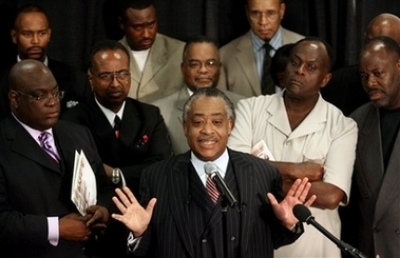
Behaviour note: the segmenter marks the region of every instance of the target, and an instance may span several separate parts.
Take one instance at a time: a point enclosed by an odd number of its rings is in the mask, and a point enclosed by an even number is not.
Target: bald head
[[[59,114],[60,106],[59,102],[63,95],[59,93],[59,91],[57,83],[51,71],[42,62],[31,59],[26,59],[14,65],[10,72],[9,78],[10,88],[8,95],[10,102],[10,108],[12,112],[18,119],[20,121],[31,128],[42,131],[52,127],[57,123]]]
[[[366,35],[365,34],[366,39],[371,39],[375,37],[382,36],[384,36],[389,37],[393,39],[400,45],[400,18],[394,15],[386,13],[377,16],[370,22],[367,28]]]
[[[19,62],[14,65],[11,70],[9,76],[9,81],[10,89],[16,90],[20,90],[29,89],[29,85],[35,80],[39,80],[39,78],[45,77],[49,77],[53,79],[55,84],[56,84],[55,80],[51,72],[48,67],[41,62],[36,60],[30,59],[26,59]]]

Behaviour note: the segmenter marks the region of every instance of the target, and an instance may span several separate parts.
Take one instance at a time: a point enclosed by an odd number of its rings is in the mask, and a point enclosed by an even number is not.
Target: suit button
[[[207,243],[207,240],[206,239],[202,239],[202,243]]]
[[[291,141],[286,141],[286,145],[289,146],[291,145]]]
[[[235,241],[236,238],[233,236],[232,238],[231,236],[231,241]]]
[[[364,199],[369,199],[371,197],[367,194],[365,194],[364,197]]]
[[[375,233],[379,233],[381,230],[378,228],[373,228],[373,230]]]
[[[398,227],[396,230],[395,228],[395,233],[396,235],[400,235],[400,229]]]

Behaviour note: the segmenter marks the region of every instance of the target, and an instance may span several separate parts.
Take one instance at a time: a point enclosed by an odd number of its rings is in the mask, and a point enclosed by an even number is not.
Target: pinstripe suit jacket
[[[143,204],[147,204],[150,198],[157,197],[157,203],[155,207],[149,229],[148,229],[135,250],[135,255],[142,255],[147,252],[152,257],[168,257],[172,258],[181,257],[223,257],[221,253],[221,246],[215,241],[210,241],[215,233],[211,233],[222,220],[221,207],[212,205],[202,184],[196,184],[191,174],[199,181],[197,174],[192,173],[193,169],[190,160],[190,151],[160,162],[147,168],[143,174],[141,184],[141,193]],[[228,168],[227,177],[230,172],[231,179],[226,179],[227,184],[235,190],[241,209],[238,225],[229,225],[239,234],[235,241],[239,251],[230,257],[264,258],[273,256],[273,249],[296,240],[302,232],[302,228],[298,228],[298,233],[294,233],[283,227],[273,214],[266,197],[266,192],[271,192],[277,196],[282,196],[280,175],[277,170],[262,160],[249,155],[229,150],[231,173]],[[204,232],[199,239],[194,236],[193,228],[197,228],[204,226]],[[206,223],[199,217],[209,214],[209,219]],[[230,208],[228,215],[230,211],[237,212]]]

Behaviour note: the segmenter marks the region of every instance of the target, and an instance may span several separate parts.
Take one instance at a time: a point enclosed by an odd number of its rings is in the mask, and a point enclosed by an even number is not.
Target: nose
[[[32,44],[38,44],[39,42],[39,37],[37,33],[33,33],[33,35],[31,41]]]
[[[117,87],[119,84],[119,82],[117,78],[117,74],[115,73],[113,73],[111,79],[110,86],[113,87]]]
[[[374,76],[372,75],[370,75],[365,81],[367,86],[370,87],[375,85],[376,84],[376,80]]]
[[[304,75],[305,64],[300,64],[296,69],[296,73],[300,75]]]
[[[268,22],[267,16],[263,13],[260,18],[259,20],[259,24],[262,25],[269,23]]]
[[[210,122],[205,122],[202,128],[201,133],[206,134],[208,135],[212,133],[212,123]]]
[[[147,38],[151,37],[150,36],[150,33],[149,28],[145,27],[143,30],[142,37]]]

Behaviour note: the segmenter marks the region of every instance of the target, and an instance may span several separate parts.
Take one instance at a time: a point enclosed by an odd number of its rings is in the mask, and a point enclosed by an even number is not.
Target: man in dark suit
[[[0,124],[0,248],[2,253],[9,257],[86,257],[83,253],[84,242],[98,230],[104,229],[109,217],[109,212],[105,207],[111,206],[112,189],[106,179],[104,171],[93,140],[89,131],[83,127],[67,122],[58,120],[60,109],[60,100],[63,96],[50,70],[41,62],[34,60],[23,60],[15,65],[10,71],[10,87],[9,96],[11,112]],[[71,188],[74,166],[75,152],[83,150],[95,174],[97,186],[97,204],[88,208],[85,216],[80,215],[71,200]]]
[[[359,225],[358,236],[359,249],[369,257],[381,256],[379,257],[400,257],[400,176],[399,172],[400,162],[399,158],[400,144],[399,130],[400,126],[400,47],[395,41],[387,37],[372,38],[362,49],[360,55],[360,69],[363,86],[371,101],[357,109],[351,116],[357,122],[359,129],[359,134],[354,172],[354,195],[351,202],[357,206],[358,216],[353,223]]]
[[[89,128],[94,138],[108,177],[114,182],[116,186],[127,185],[137,194],[139,193],[139,183],[142,170],[149,165],[166,158],[173,153],[166,126],[158,108],[127,97],[130,87],[129,55],[125,47],[120,42],[109,40],[105,40],[98,43],[92,52],[88,77],[94,94],[86,103],[81,103],[66,112],[63,117],[64,119],[84,125]],[[109,252],[110,257],[116,257],[116,252],[120,251],[119,258],[125,254],[126,240],[121,232],[123,226],[115,222],[116,227],[121,228],[110,239],[100,246],[105,247],[102,255]],[[114,227],[109,227],[106,235],[110,234]],[[117,116],[120,122],[116,122]],[[118,237],[122,241],[117,241]]]
[[[369,101],[368,96],[363,89],[359,73],[359,64],[354,64],[356,65],[347,66],[337,70],[332,73],[332,79],[328,82],[327,86],[322,89],[321,93],[324,99],[338,107],[343,113],[346,116],[350,115],[356,109]],[[377,16],[368,24],[365,36],[365,40],[371,39],[378,36],[385,36],[390,37],[400,44],[400,18],[392,14],[383,13]]]
[[[278,171],[266,162],[258,158],[226,148],[228,137],[233,126],[235,117],[233,105],[227,96],[215,88],[203,88],[198,90],[189,98],[184,107],[183,122],[186,136],[191,150],[185,153],[158,163],[146,169],[142,176],[141,189],[142,204],[148,205],[146,209],[142,208],[128,188],[118,189],[116,191],[120,199],[112,198],[123,215],[113,214],[113,218],[124,223],[132,232],[131,237],[128,242],[133,245],[131,249],[137,256],[146,253],[151,257],[249,257],[253,258],[273,256],[273,249],[295,241],[302,232],[302,227],[292,213],[293,206],[301,202],[308,206],[316,199],[315,195],[306,200],[310,185],[307,179],[296,181],[282,202],[278,203],[274,196],[282,197],[282,182]],[[204,171],[204,167],[207,161],[211,161],[216,165],[234,197],[238,200],[237,205],[229,207]]]
[[[47,49],[51,39],[51,35],[52,31],[47,17],[44,11],[40,6],[33,4],[25,4],[18,9],[11,34],[12,42],[16,45],[18,53],[15,62],[27,59],[34,59],[42,62],[48,66],[56,80],[60,90],[64,91],[64,97],[60,102],[61,110],[62,114],[66,109],[75,105],[80,101],[84,99],[88,92],[87,81],[82,72],[64,63],[52,58],[47,55]],[[1,72],[1,91],[2,97],[0,115],[1,119],[9,113],[9,106],[7,94],[9,89],[8,84],[8,76],[11,66]]]

